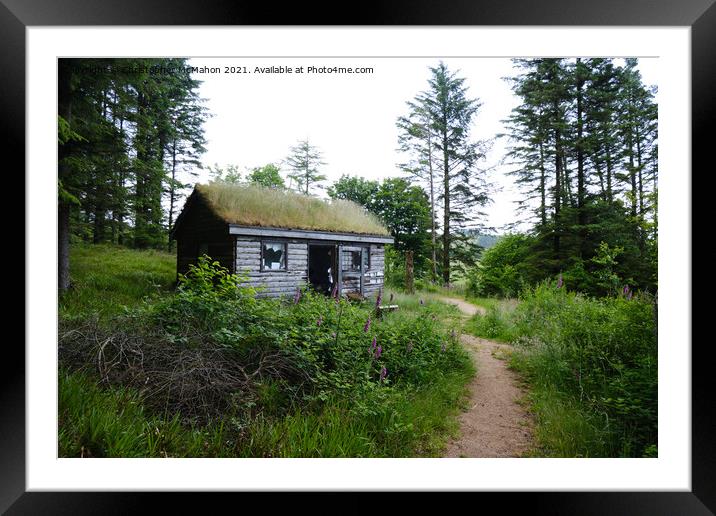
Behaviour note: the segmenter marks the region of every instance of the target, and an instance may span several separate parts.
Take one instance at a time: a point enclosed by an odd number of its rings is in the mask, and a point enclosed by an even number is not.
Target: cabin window
[[[357,250],[351,252],[350,250],[348,267],[348,271],[355,272],[360,272],[361,270],[362,252]]]
[[[366,271],[370,269],[370,247],[367,246],[363,248],[362,256],[363,270]]]
[[[284,242],[263,242],[261,249],[261,270],[267,271],[270,270],[287,270],[287,262],[286,258],[287,250],[287,244]]]
[[[359,250],[354,250],[350,251],[349,256],[348,266],[347,270],[353,272],[361,272],[361,270],[365,271],[369,270],[370,264],[370,258],[369,247],[363,247]]]

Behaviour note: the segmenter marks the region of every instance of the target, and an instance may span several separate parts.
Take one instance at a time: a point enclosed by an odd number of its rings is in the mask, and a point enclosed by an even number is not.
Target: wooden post
[[[405,283],[406,291],[411,294],[414,293],[414,276],[413,255],[413,251],[411,250],[406,251],[405,276]]]

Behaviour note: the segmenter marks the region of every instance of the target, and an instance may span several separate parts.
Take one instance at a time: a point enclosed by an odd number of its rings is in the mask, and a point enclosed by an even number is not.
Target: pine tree
[[[430,68],[431,76],[428,82],[428,89],[416,98],[413,121],[418,123],[411,126],[405,118],[403,131],[414,131],[416,140],[412,145],[404,139],[402,144],[407,148],[419,149],[414,158],[418,164],[427,160],[428,174],[434,162],[436,178],[440,183],[434,198],[442,203],[442,268],[443,282],[450,285],[451,249],[460,240],[465,246],[470,239],[463,231],[481,213],[475,213],[474,208],[485,205],[489,200],[485,171],[477,167],[479,161],[485,157],[488,142],[473,142],[470,138],[470,127],[481,103],[476,99],[468,98],[464,79],[449,71],[444,63],[440,62],[438,66]],[[429,151],[420,152],[423,142],[427,137]]]
[[[296,189],[306,195],[310,193],[312,188],[323,188],[320,183],[326,180],[326,176],[319,173],[319,167],[325,164],[322,160],[322,154],[319,149],[311,145],[307,139],[300,141],[290,149],[290,155],[286,158],[286,162],[293,172],[288,174],[289,178],[296,182]]]

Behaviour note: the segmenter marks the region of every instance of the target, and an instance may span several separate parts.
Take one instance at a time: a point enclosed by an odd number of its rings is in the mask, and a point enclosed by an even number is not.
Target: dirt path
[[[505,361],[498,359],[501,350],[510,346],[492,341],[463,334],[461,338],[464,345],[472,353],[477,364],[478,372],[476,378],[470,384],[470,399],[467,411],[460,415],[461,436],[448,444],[445,457],[519,457],[532,446],[532,421],[528,413],[518,402],[525,394],[518,382],[516,375],[506,367]],[[484,313],[484,309],[462,300],[443,297],[442,301],[456,305],[467,315],[471,316],[478,312]]]

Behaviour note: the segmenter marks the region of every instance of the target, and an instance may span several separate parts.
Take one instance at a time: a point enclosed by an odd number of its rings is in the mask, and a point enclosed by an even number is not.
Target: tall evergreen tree
[[[489,201],[487,184],[484,171],[478,167],[479,161],[485,157],[488,142],[473,142],[470,137],[470,129],[480,105],[479,101],[468,97],[465,79],[450,71],[441,61],[436,67],[431,67],[427,90],[413,100],[409,117],[397,121],[403,132],[399,142],[404,150],[414,153],[413,161],[415,165],[413,174],[435,174],[437,191],[433,197],[442,203],[442,274],[444,283],[449,286],[451,266],[451,250],[458,241],[467,241],[471,239],[462,231],[480,215],[474,209],[485,204]]]

